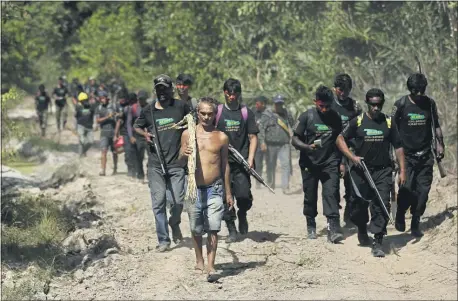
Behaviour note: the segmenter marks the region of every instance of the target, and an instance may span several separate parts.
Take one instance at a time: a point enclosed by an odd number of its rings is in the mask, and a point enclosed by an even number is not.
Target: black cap
[[[137,95],[138,99],[145,100],[148,98],[148,95],[146,91],[142,90],[140,90]]]
[[[167,88],[172,87],[172,79],[168,76],[164,74],[160,74],[162,75],[158,75],[154,80],[154,87],[156,87],[160,85],[167,87]]]

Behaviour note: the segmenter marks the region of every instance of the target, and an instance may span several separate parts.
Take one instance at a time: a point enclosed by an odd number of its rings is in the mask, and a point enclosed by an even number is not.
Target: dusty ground
[[[183,246],[172,245],[172,251],[165,253],[155,253],[156,237],[148,186],[128,179],[125,175],[124,157],[120,157],[119,175],[98,177],[100,154],[96,145],[81,163],[86,176],[65,185],[55,192],[62,198],[78,193],[89,183],[97,199],[97,204],[94,208],[102,217],[101,229],[114,234],[121,251],[102,261],[95,262],[86,269],[75,272],[74,276],[63,276],[52,281],[48,299],[96,300],[130,299],[134,300],[149,299],[360,299],[430,299],[457,299],[457,226],[456,177],[449,177],[436,182],[430,195],[430,203],[421,223],[427,234],[418,242],[407,233],[399,233],[390,225],[385,243],[386,258],[372,258],[370,248],[359,247],[354,230],[345,230],[346,239],[340,244],[334,245],[326,241],[325,220],[321,213],[317,219],[319,238],[313,242],[305,238],[305,219],[302,213],[302,194],[284,196],[278,188],[274,196],[265,189],[253,190],[254,204],[248,216],[250,227],[248,235],[235,243],[227,244],[223,241],[228,233],[224,225],[221,232],[217,258],[217,267],[221,272],[221,278],[214,284],[206,283],[205,277],[194,273],[194,253],[191,246],[187,213],[182,213],[182,229],[185,239]],[[61,143],[69,145],[68,152],[75,156],[77,138],[68,131],[62,134]],[[109,159],[107,173],[111,174],[111,159]],[[295,183],[300,175],[295,169]]]

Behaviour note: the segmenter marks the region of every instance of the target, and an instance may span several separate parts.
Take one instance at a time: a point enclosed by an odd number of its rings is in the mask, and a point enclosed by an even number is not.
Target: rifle
[[[156,123],[153,112],[154,105],[154,101],[152,105],[151,103],[151,112],[152,124],[147,130],[148,132],[152,134],[153,137],[151,137],[151,142],[147,142],[150,144],[150,151],[156,153],[158,157],[160,165],[161,165],[162,175],[165,176],[168,174],[166,165],[160,145],[160,143],[158,139],[158,133]]]
[[[266,187],[273,193],[275,194],[274,190],[270,187],[269,186],[265,181],[254,169],[250,167],[248,163],[240,153],[231,145],[228,147],[230,154],[234,160],[245,168],[248,173],[252,176],[260,183]]]
[[[430,101],[431,125],[432,137],[431,147],[431,151],[436,162],[440,173],[441,178],[442,178],[446,177],[446,173],[444,167],[443,167],[441,162],[442,158],[439,157],[437,153],[436,142],[437,142],[435,122],[434,120],[433,109],[433,103],[434,102]],[[415,57],[415,61],[416,59],[419,69],[419,73],[422,73],[420,60],[416,55]]]
[[[394,225],[394,223],[382,199],[374,182],[368,170],[366,165],[362,159],[361,161],[361,165],[363,169],[365,176],[369,183],[369,184],[376,194],[380,204],[389,220],[392,225]]]

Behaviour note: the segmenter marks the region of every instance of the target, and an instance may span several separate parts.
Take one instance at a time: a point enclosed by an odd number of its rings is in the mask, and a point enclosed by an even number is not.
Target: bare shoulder
[[[189,136],[189,132],[188,129],[185,129],[182,134],[182,136],[187,137]]]
[[[229,143],[229,139],[227,135],[223,132],[221,131],[217,131],[219,136],[218,136],[220,140],[221,143],[223,144],[227,144]]]

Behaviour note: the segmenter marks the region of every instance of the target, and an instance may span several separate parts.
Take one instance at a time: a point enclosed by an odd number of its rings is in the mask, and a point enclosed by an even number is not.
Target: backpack
[[[217,108],[217,112],[215,120],[215,125],[218,125],[219,122],[222,114],[224,104],[219,104]],[[246,106],[244,105],[241,106],[241,111],[242,117],[244,121],[247,121],[248,117],[248,110]]]

